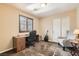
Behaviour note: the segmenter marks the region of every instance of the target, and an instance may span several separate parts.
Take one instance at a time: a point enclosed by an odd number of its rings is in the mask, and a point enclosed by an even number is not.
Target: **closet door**
[[[60,37],[60,18],[57,18],[53,19],[53,40],[54,42],[58,42],[58,37]]]
[[[61,20],[62,24],[62,25],[61,29],[62,27],[61,32],[62,30],[61,34],[62,32],[62,37],[66,37],[67,33],[68,30],[69,32],[70,28],[70,21],[68,16],[64,16],[66,17],[62,17],[62,22]]]

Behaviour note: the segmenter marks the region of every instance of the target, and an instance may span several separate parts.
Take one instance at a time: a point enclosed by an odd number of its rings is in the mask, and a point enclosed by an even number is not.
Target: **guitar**
[[[44,38],[44,41],[47,42],[48,42],[48,29],[47,32]]]

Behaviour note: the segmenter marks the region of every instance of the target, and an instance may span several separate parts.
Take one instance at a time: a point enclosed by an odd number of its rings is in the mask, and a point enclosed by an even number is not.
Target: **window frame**
[[[19,15],[19,33],[25,32],[29,32],[28,27],[28,21],[29,19],[32,20],[32,31],[33,29],[33,19],[32,18],[21,15]],[[26,19],[26,24],[25,27],[26,25],[26,30],[25,31],[21,31],[21,26],[20,17],[25,17]]]

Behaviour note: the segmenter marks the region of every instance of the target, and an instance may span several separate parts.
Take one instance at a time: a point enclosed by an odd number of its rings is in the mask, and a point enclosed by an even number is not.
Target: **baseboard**
[[[11,50],[14,48],[10,48],[2,51],[0,51],[0,54]]]

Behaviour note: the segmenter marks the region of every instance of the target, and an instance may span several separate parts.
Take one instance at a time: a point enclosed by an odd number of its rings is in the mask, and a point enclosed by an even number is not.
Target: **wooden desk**
[[[26,40],[25,39],[27,38],[23,37],[13,37],[13,46],[16,52],[18,52],[26,48],[25,46]]]
[[[28,36],[15,36],[17,37],[13,37],[13,46],[16,52],[18,52],[26,48],[27,46],[28,48],[28,43],[27,45],[28,40],[27,42]],[[39,35],[36,35],[36,40],[34,41],[39,42]]]

